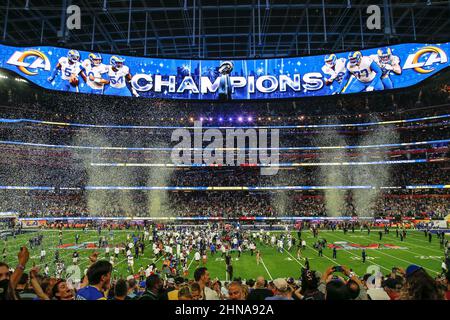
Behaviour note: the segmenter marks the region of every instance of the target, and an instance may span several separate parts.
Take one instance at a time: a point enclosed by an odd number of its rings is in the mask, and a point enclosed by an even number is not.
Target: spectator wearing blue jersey
[[[110,287],[112,267],[111,263],[105,260],[101,260],[96,262],[90,266],[87,272],[88,286],[80,289],[77,293],[76,300],[106,300],[106,294]]]

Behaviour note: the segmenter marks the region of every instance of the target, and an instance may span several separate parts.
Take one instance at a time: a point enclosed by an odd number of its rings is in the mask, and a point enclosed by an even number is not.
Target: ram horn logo
[[[432,67],[429,67],[435,63],[439,63],[444,64],[448,62],[448,59],[446,54],[441,48],[433,46],[429,46],[421,49],[415,53],[408,56],[408,58],[404,65],[404,69],[413,69],[417,72],[422,74],[426,74],[434,71],[436,69]],[[425,61],[420,61],[421,57],[425,55],[425,54],[429,54]]]
[[[39,74],[37,71],[32,71],[28,69],[31,69],[35,70],[39,69],[43,69],[49,72],[51,67],[50,62],[46,55],[39,51],[35,50],[28,50],[23,52],[17,51],[11,56],[7,63],[11,65],[17,66],[20,71],[27,75],[32,76]],[[34,60],[29,59],[29,61],[24,61],[30,57],[34,57]]]

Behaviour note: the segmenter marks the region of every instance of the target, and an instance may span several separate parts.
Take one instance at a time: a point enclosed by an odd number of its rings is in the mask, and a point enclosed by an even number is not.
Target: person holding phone
[[[328,268],[323,274],[319,284],[318,290],[324,294],[326,300],[368,300],[366,289],[360,279],[345,266],[334,266]],[[334,273],[342,273],[344,276],[337,275]]]

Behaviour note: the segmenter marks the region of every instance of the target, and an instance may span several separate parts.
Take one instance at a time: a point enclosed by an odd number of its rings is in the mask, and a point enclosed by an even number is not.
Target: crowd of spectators
[[[443,76],[421,87],[402,91],[402,92],[360,95],[338,96],[308,99],[299,99],[294,102],[281,100],[275,102],[255,101],[230,103],[198,102],[187,102],[153,99],[133,99],[108,96],[96,96],[80,94],[71,94],[46,91],[9,81],[4,80],[0,86],[0,95],[5,98],[1,103],[0,112],[12,118],[29,118],[59,122],[63,121],[99,124],[111,123],[124,124],[134,124],[175,125],[181,122],[188,124],[191,117],[197,119],[202,117],[206,119],[213,118],[212,124],[218,124],[218,119],[221,115],[225,121],[231,116],[235,122],[238,116],[245,118],[251,117],[256,121],[259,117],[258,124],[296,124],[300,121],[320,123],[337,118],[341,121],[371,121],[374,114],[385,120],[396,119],[400,116],[407,116],[408,110],[421,108],[449,103],[448,74]],[[413,111],[417,114],[430,115],[430,110]]]
[[[194,122],[166,125],[169,128],[148,128],[144,127],[131,129],[126,127],[96,127],[82,128],[74,126],[40,125],[35,123],[17,122],[3,123],[0,127],[0,136],[6,140],[39,144],[78,146],[141,148],[169,148],[179,143],[178,139],[172,142],[173,127],[194,127]],[[441,118],[422,121],[372,126],[362,126],[307,128],[279,128],[279,145],[283,147],[318,146],[349,145],[382,144],[405,142],[429,141],[449,138],[444,135],[449,129],[449,118]],[[232,126],[236,135],[253,134],[259,134],[256,130],[248,130],[248,127],[258,126],[258,123],[245,123],[246,127],[239,132],[239,124],[222,124],[222,126],[228,128]],[[231,134],[231,130],[221,130],[224,139],[234,138]],[[316,125],[329,125],[330,122],[316,122],[307,124]],[[66,153],[81,152],[80,149],[66,149]],[[369,122],[380,122],[380,118],[373,117]],[[330,123],[336,124],[348,124],[336,120]],[[203,148],[208,145],[211,141],[203,141]],[[206,123],[202,121],[202,128],[207,130]],[[130,154],[132,150],[119,150]],[[412,114],[410,118],[416,118],[418,114]],[[442,111],[437,115],[444,115],[446,111]],[[114,121],[110,125],[118,125]],[[269,134],[275,130],[268,130]],[[191,135],[195,132],[191,130]],[[47,152],[56,150],[51,149]],[[398,118],[394,120],[402,120]]]
[[[34,147],[1,144],[0,179],[2,186],[44,186],[56,188],[50,192],[14,190],[2,190],[0,194],[0,211],[16,211],[25,216],[151,215],[212,216],[316,216],[331,215],[327,192],[295,192],[281,191],[251,192],[245,191],[197,192],[85,191],[84,186],[120,186],[245,187],[351,185],[371,185],[377,187],[402,187],[410,185],[446,185],[450,180],[448,162],[448,142],[427,145],[386,148],[281,151],[280,162],[315,163],[342,161],[360,162],[390,160],[425,160],[434,163],[357,166],[324,166],[285,168],[273,176],[262,176],[258,168],[241,167],[172,169],[155,167],[94,167],[90,163],[171,163],[170,151],[146,151],[102,150]],[[0,117],[10,119],[29,118],[39,120],[93,124],[191,126],[193,120],[204,119],[204,125],[272,125],[352,123],[407,119],[446,114],[449,106],[448,74],[420,87],[390,94],[355,95],[291,101],[232,103],[225,107],[222,103],[186,102],[151,99],[133,99],[105,96],[61,93],[2,83],[0,91],[6,98],[0,103]],[[306,128],[281,130],[280,145],[285,147],[383,144],[448,139],[449,120],[445,118],[402,123],[391,126],[366,126],[330,128]],[[0,140],[9,140],[57,145],[144,147],[172,147],[175,143],[170,141],[171,130],[90,128],[10,122],[0,125]],[[354,202],[364,191],[357,195],[347,191],[338,210],[341,215],[408,216],[444,217],[448,212],[448,194],[435,189],[426,189],[426,197],[415,197],[416,191],[392,191],[393,197],[386,191],[372,193],[363,213]],[[66,193],[67,188],[75,190]]]
[[[182,277],[167,278],[156,270],[144,278],[137,278],[130,275],[127,279],[112,279],[113,266],[107,261],[97,259],[96,252],[90,256],[90,266],[78,285],[64,279],[58,279],[43,275],[37,267],[31,267],[26,273],[29,254],[27,247],[22,247],[18,255],[18,264],[14,269],[0,261],[0,300],[199,300],[247,300],[251,301],[270,300],[431,300],[450,300],[450,273],[442,274],[435,278],[431,277],[425,269],[417,265],[410,265],[404,270],[395,266],[389,274],[374,273],[358,276],[350,268],[343,266],[331,266],[323,274],[303,267],[300,278],[278,278],[268,282],[263,276],[253,279],[234,278],[231,282],[222,282],[217,279],[211,279],[207,268],[201,266],[195,270],[193,280]]]
[[[17,212],[23,217],[52,217],[123,216],[171,216],[194,217],[198,216],[234,218],[239,217],[255,217],[264,216],[271,217],[294,216],[331,216],[336,215],[335,211],[331,212],[327,203],[327,195],[320,192],[303,193],[284,191],[271,193],[265,192],[252,193],[243,191],[195,192],[170,192],[164,197],[150,193],[136,192],[132,195],[114,191],[110,191],[100,196],[93,193],[78,191],[54,193],[31,191],[26,194],[19,194],[15,191],[9,191],[10,196],[0,196],[0,210],[4,212]],[[339,215],[347,216],[399,217],[442,219],[450,213],[450,194],[444,191],[433,193],[416,193],[412,194],[407,190],[401,191],[385,191],[379,194],[369,205],[366,211],[360,212],[361,208],[356,205],[354,200],[355,196],[351,191],[342,192],[342,205],[336,209]],[[151,202],[157,202],[158,207],[153,206]]]
[[[325,186],[340,185],[344,186],[359,185],[368,185],[376,187],[400,187],[416,185],[446,185],[450,179],[447,157],[439,160],[426,163],[375,164],[365,165],[330,165],[331,161],[339,161],[346,162],[346,158],[342,159],[330,160],[323,165],[290,167],[284,168],[281,165],[275,175],[261,175],[261,167],[250,167],[246,166],[232,167],[225,166],[221,167],[166,168],[156,167],[151,168],[143,166],[128,167],[112,166],[93,166],[89,163],[72,165],[68,164],[62,167],[54,167],[31,163],[25,166],[21,162],[0,165],[0,178],[3,185],[16,186],[45,186],[57,188],[81,188],[85,186],[125,186],[216,187],[260,187],[283,186]],[[367,156],[360,161],[382,161],[379,159],[371,159]],[[331,174],[338,177],[333,180]]]

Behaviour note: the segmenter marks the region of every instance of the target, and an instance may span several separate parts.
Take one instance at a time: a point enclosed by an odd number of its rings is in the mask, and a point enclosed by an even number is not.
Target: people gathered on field
[[[377,272],[357,275],[349,266],[331,265],[322,272],[311,269],[307,259],[297,275],[293,274],[286,278],[267,279],[262,276],[251,279],[244,279],[233,274],[230,253],[232,249],[239,257],[244,249],[247,254],[255,257],[258,265],[262,257],[256,245],[262,243],[277,249],[292,251],[294,245],[300,252],[305,245],[304,241],[295,240],[295,232],[281,232],[276,236],[263,230],[251,232],[241,231],[236,227],[225,225],[223,230],[216,227],[178,229],[174,227],[158,230],[145,227],[132,236],[127,236],[128,243],[122,249],[117,245],[112,247],[108,246],[107,238],[99,227],[99,248],[106,249],[104,258],[100,260],[100,254],[96,251],[89,256],[88,266],[84,270],[62,266],[58,256],[54,258],[58,265],[54,273],[50,273],[44,256],[41,265],[30,265],[30,254],[27,246],[22,246],[17,256],[17,261],[10,265],[0,261],[0,300],[7,300],[253,300],[441,300],[450,299],[450,280],[448,248],[448,242],[445,243],[445,257],[440,274],[432,278],[426,268],[416,265],[410,265],[404,269],[395,266],[387,273]],[[226,265],[227,277],[224,281],[211,277],[206,262],[206,252],[222,258]],[[154,262],[144,269],[134,270],[132,261],[145,253],[142,243],[152,243],[153,256],[158,260],[164,261],[160,270]],[[117,259],[126,256],[128,266],[126,277],[122,273],[119,278],[113,275]],[[311,249],[320,252],[323,239],[311,245]],[[73,259],[74,266],[78,266],[78,252],[74,251]],[[315,239],[320,230],[310,226]],[[296,235],[301,237],[301,228]],[[189,269],[196,270],[189,275]],[[344,224],[338,227],[348,228]]]

